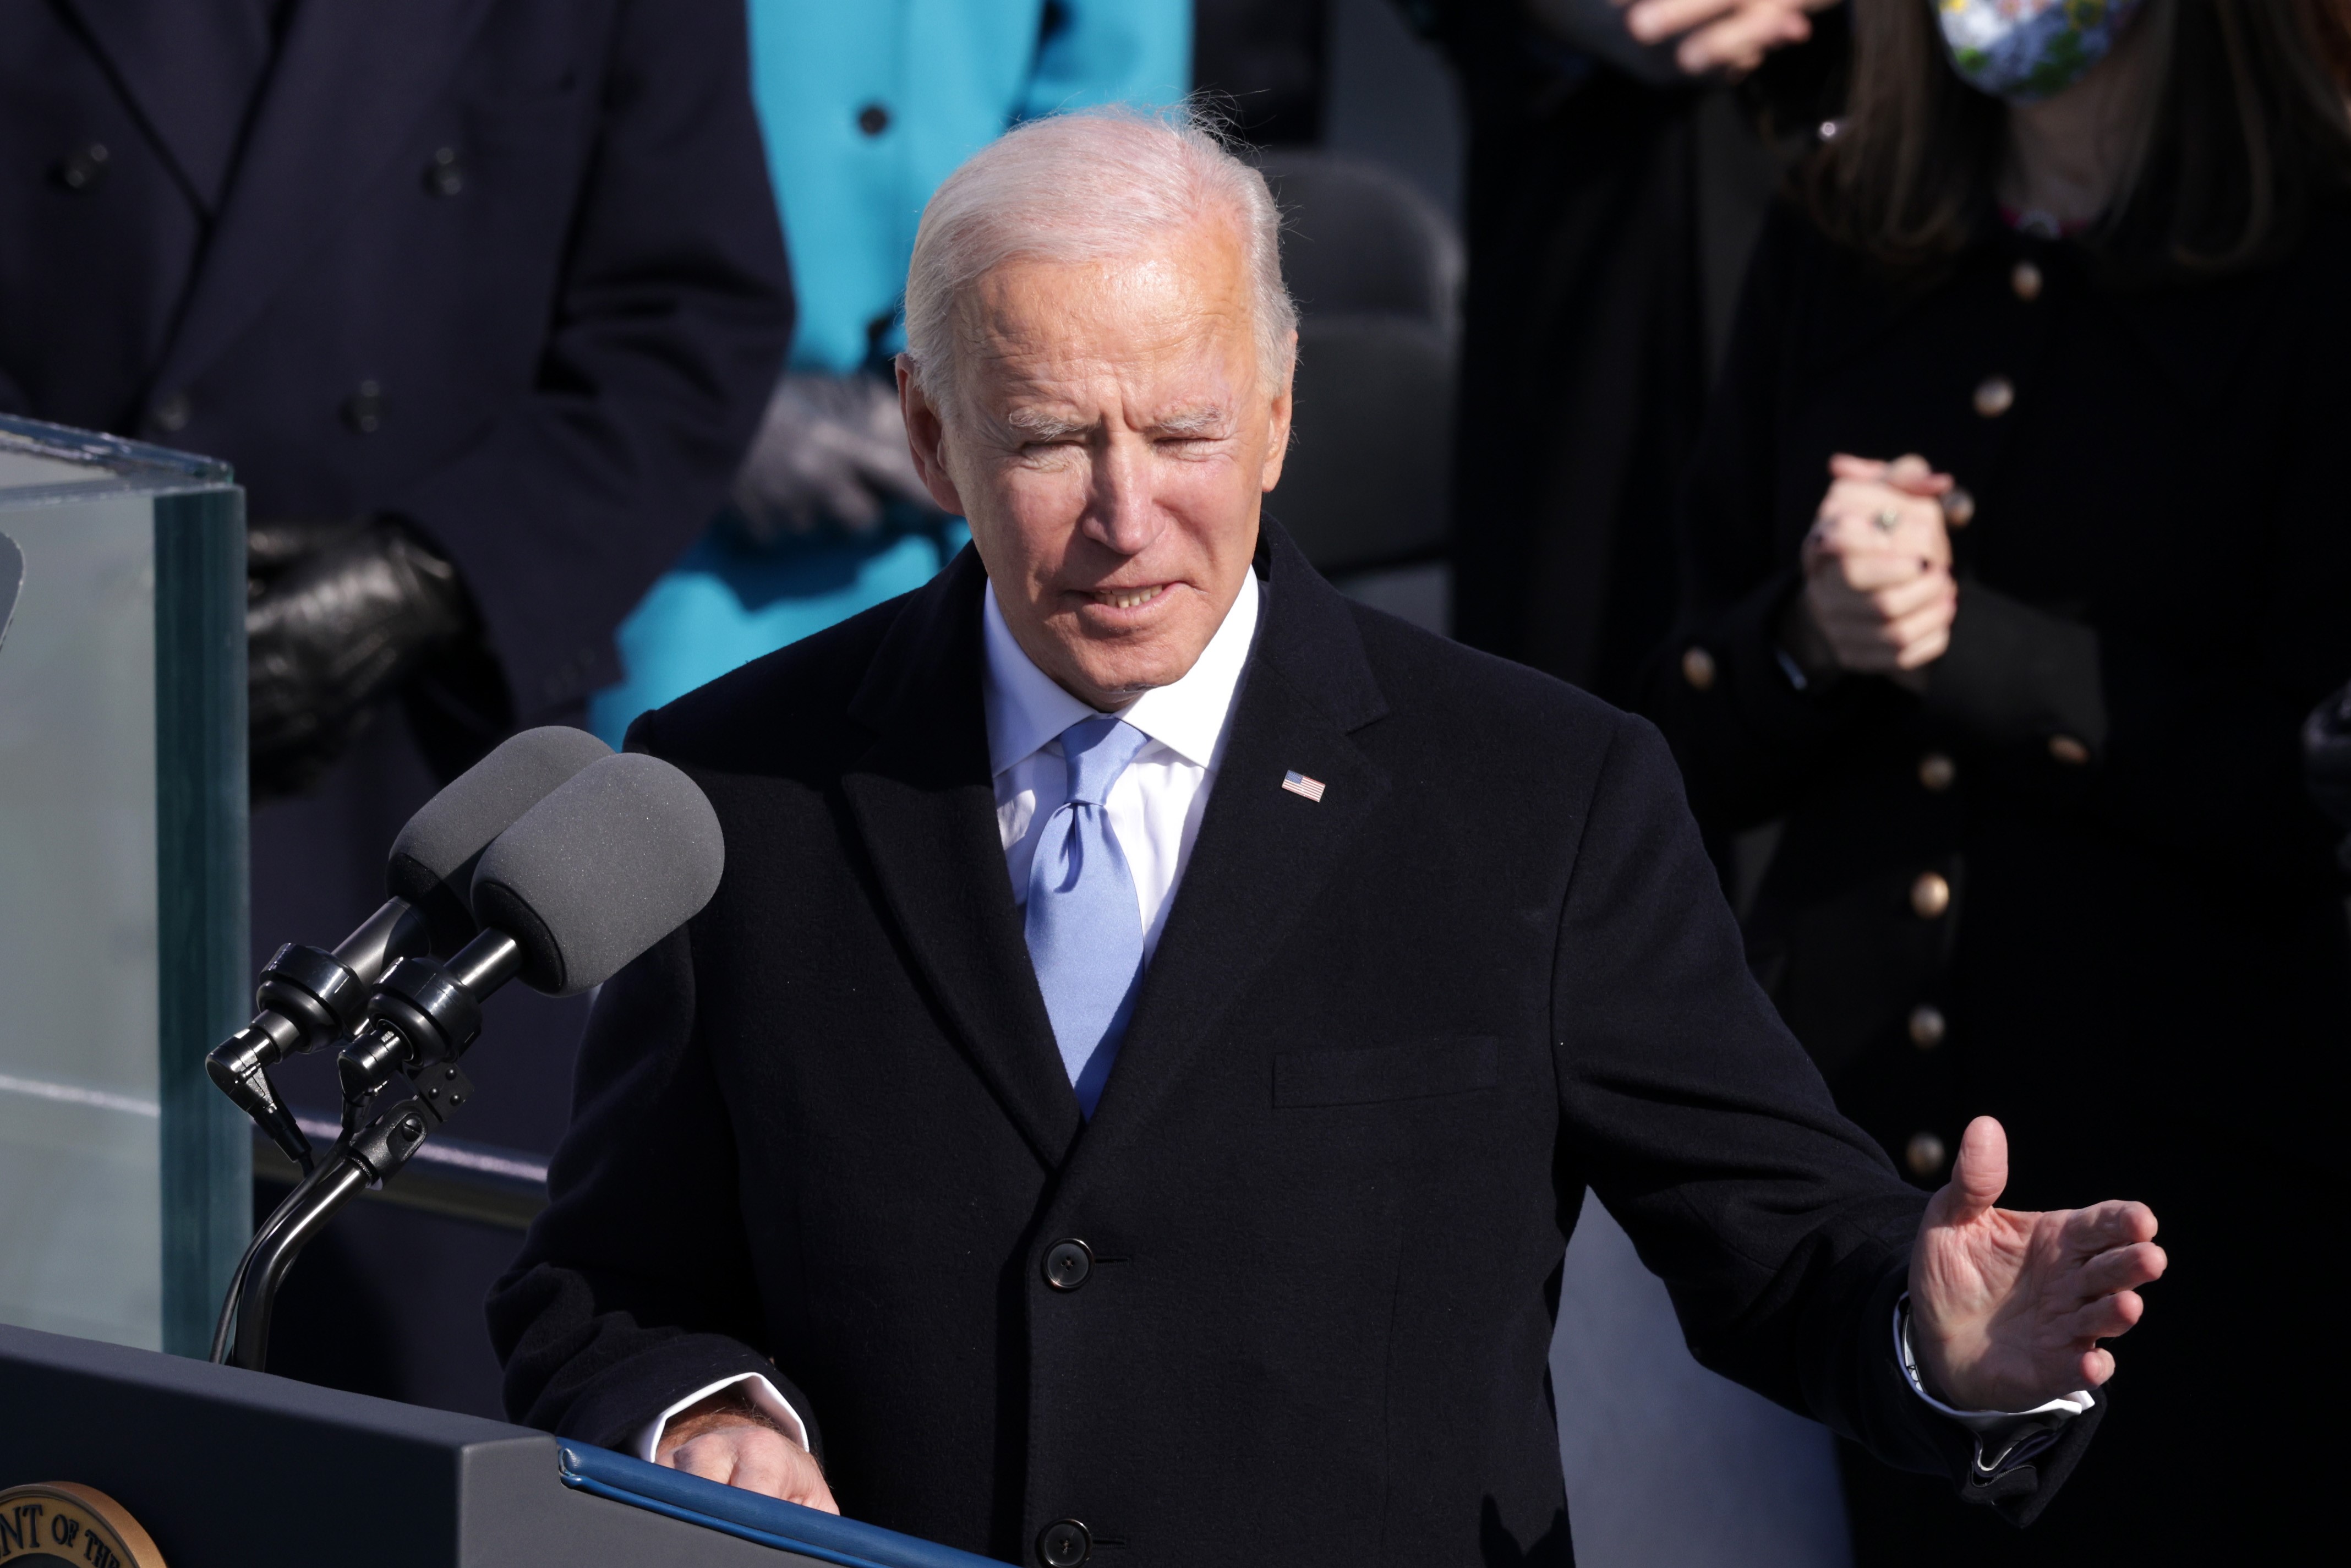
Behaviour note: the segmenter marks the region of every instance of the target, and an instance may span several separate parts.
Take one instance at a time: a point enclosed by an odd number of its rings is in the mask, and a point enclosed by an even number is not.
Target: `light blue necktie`
[[[1143,970],[1143,936],[1135,884],[1107,811],[1107,795],[1149,737],[1113,716],[1103,716],[1074,723],[1061,737],[1068,770],[1068,799],[1045,821],[1037,838],[1025,914],[1027,945],[1061,1056],[1084,1115],[1092,1118],[1132,1011]]]

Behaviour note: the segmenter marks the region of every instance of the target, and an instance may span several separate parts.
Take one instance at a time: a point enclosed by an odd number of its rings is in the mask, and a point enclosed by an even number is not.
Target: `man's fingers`
[[[2161,1278],[2168,1260],[2163,1249],[2151,1242],[2138,1242],[2101,1253],[2079,1266],[2074,1289],[2079,1299],[2090,1300],[2145,1285]]]
[[[736,1469],[736,1458],[731,1445],[724,1440],[724,1434],[712,1434],[694,1438],[677,1447],[668,1457],[668,1464],[680,1471],[723,1483],[729,1483]]]
[[[2077,1386],[2093,1389],[2103,1386],[2112,1376],[2115,1369],[2115,1359],[2111,1353],[2101,1347],[2094,1347],[2081,1354],[2076,1366]]]
[[[2071,1229],[2096,1241],[2101,1249],[2154,1240],[2159,1231],[2157,1217],[2147,1204],[2130,1200],[2109,1200],[2075,1211]]]
[[[2141,1320],[2145,1311],[2145,1300],[2136,1292],[2126,1291],[2101,1297],[2080,1307],[2067,1320],[2068,1339],[2078,1343],[2116,1337],[2126,1333]]]
[[[792,1483],[796,1479],[790,1460],[797,1448],[775,1434],[762,1430],[760,1436],[770,1440],[762,1442],[746,1437],[733,1444],[733,1468],[728,1485],[791,1501]]]
[[[1945,1190],[1953,1194],[1957,1211],[1954,1219],[1971,1218],[1990,1209],[2006,1186],[2008,1153],[2004,1129],[1992,1116],[1977,1116],[1963,1132],[1951,1179]]]

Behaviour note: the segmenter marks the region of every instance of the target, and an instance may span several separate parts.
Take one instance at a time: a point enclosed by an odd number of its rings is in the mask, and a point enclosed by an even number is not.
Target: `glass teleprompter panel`
[[[202,1055],[239,998],[243,942],[242,501],[224,465],[101,436],[0,417],[0,1321],[146,1347],[201,1350],[193,1324],[209,1317],[226,1217],[247,1222],[237,1131],[203,1096]]]

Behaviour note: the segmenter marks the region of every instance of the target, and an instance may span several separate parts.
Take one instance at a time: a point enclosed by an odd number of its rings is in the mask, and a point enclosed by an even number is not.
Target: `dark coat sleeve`
[[[743,6],[725,0],[632,0],[619,20],[602,89],[602,117],[534,389],[473,444],[394,497],[392,506],[454,558],[480,612],[521,721],[577,699],[611,677],[608,639],[643,590],[684,550],[716,510],[764,407],[789,340],[792,314],[788,268],[749,92]]]
[[[1846,1436],[1896,1467],[1940,1475],[2021,1523],[2038,1513],[2090,1437],[2096,1412],[2077,1420],[2034,1462],[1990,1479],[1975,1474],[1973,1437],[1912,1394],[1900,1370],[1891,1326],[1926,1197],[1900,1180],[1873,1140],[1840,1114],[1820,1074],[1747,972],[1740,934],[1686,807],[1674,758],[1650,724],[1623,719],[1593,798],[1562,920],[1553,985],[1553,1028],[1567,1148],[1586,1163],[1581,1171],[1667,1287],[1698,1360]]]
[[[505,1368],[504,1403],[516,1421],[607,1447],[622,1447],[665,1406],[699,1387],[747,1372],[767,1377],[807,1425],[821,1454],[813,1406],[762,1354],[762,1314],[737,1195],[738,1172],[729,1118],[697,1026],[690,925],[615,975],[601,990],[581,1047],[572,1122],[549,1174],[550,1205],[533,1224],[516,1263],[487,1301],[492,1341]],[[651,716],[632,728],[629,749],[642,749]]]

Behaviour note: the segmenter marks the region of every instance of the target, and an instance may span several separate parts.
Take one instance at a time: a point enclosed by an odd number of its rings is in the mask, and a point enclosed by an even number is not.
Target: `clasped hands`
[[[1959,602],[1943,499],[1955,488],[1951,476],[1933,471],[1924,458],[1909,455],[1888,463],[1840,455],[1830,460],[1832,481],[1802,548],[1804,591],[1791,601],[1781,626],[1782,643],[1812,678],[1846,672],[1883,675],[1914,690],[1924,689],[1926,667],[1947,652]]]
[[[2156,1218],[2144,1203],[2109,1201],[2077,1209],[2032,1213],[1996,1207],[2007,1179],[2007,1137],[1997,1120],[1980,1116],[1965,1130],[1950,1181],[1930,1201],[1913,1245],[1908,1274],[1912,1346],[1928,1391],[1947,1405],[1966,1411],[2025,1411],[2077,1390],[2100,1386],[2113,1375],[2115,1358],[2098,1342],[2127,1332],[2145,1312],[2138,1288],[2160,1277],[2168,1260],[2155,1241]],[[736,1386],[711,1396],[671,1420],[658,1442],[656,1462],[693,1474],[834,1513],[840,1512],[816,1458],[772,1426]]]

